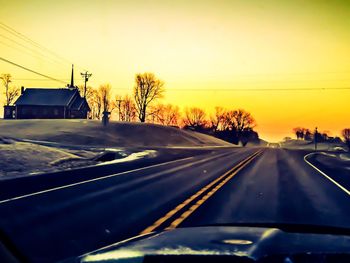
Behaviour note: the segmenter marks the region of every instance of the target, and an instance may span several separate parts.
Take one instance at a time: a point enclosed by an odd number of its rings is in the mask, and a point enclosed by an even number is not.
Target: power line
[[[61,56],[47,48],[37,42],[33,40],[27,36],[19,32],[13,28],[7,25],[2,22],[0,22],[0,27],[4,30],[17,37],[34,46],[37,48],[46,52],[52,56],[54,56],[59,59],[63,61],[65,61],[65,63],[73,64],[71,61]],[[76,65],[80,68],[85,70],[84,68],[78,65]]]
[[[38,54],[43,57],[52,61],[55,63],[60,65],[61,66],[67,66],[66,62],[64,63],[61,61],[59,61],[51,57],[46,56],[42,53],[41,52],[44,51],[42,48],[36,45],[24,38],[10,31],[3,27],[2,26],[0,22],[0,27],[1,27],[16,37],[20,39],[25,41],[27,43],[31,44],[35,49],[30,48],[22,44],[21,44],[14,40],[10,38],[3,35],[0,35],[1,36],[11,41],[24,48],[29,50],[34,53]],[[40,52],[37,51],[42,51]]]
[[[331,74],[349,74],[350,72],[350,70],[344,70],[340,71],[322,71],[316,72],[318,71],[302,72],[288,72],[282,73],[284,72],[276,73],[254,73],[248,74],[250,73],[244,74],[238,74],[230,73],[229,76],[232,77],[257,77],[276,76],[288,76],[301,75],[299,76],[308,75],[317,75],[322,74],[320,75]],[[208,77],[214,77],[216,78],[218,76],[212,75],[208,75]]]
[[[66,64],[64,64],[52,58],[48,57],[34,49],[28,47],[20,43],[15,40],[1,34],[0,33],[0,37],[1,37],[10,41],[23,48],[24,50],[19,49],[14,46],[12,46],[6,45],[9,47],[19,51],[35,57],[42,60],[43,58],[49,62],[55,63],[61,67],[66,67]],[[30,53],[26,50],[28,50],[32,53]],[[2,44],[5,44],[3,41]],[[37,56],[38,54],[40,56]],[[35,55],[36,53],[37,55]]]
[[[0,45],[1,44],[9,48],[16,50],[20,52],[22,52],[31,56],[33,56],[38,59],[42,59],[41,58],[33,54],[32,54],[25,50],[21,50],[23,49],[17,47],[13,45],[11,45],[5,42],[0,41]]]
[[[40,44],[31,39],[25,35],[21,33],[9,26],[1,22],[0,23],[0,27],[1,27],[8,32],[20,38],[26,42],[37,47],[37,48],[46,50],[46,51],[64,61],[70,64],[72,64],[71,61],[68,60],[58,55],[52,51],[48,49]]]
[[[195,89],[172,89],[170,90],[182,91],[230,91],[255,91],[259,92],[270,91],[311,91],[330,90],[350,90],[350,87],[340,87],[330,88],[327,87],[323,88],[230,88],[208,89],[203,88]]]
[[[1,60],[8,63],[23,69],[30,72],[46,78],[50,79],[54,81],[60,82],[65,84],[67,83],[63,81],[49,76],[38,72],[34,70],[28,68],[24,66],[18,64],[14,62],[8,60],[2,57],[0,57],[0,61]]]
[[[217,92],[215,91],[223,92],[227,91],[228,92],[236,92],[234,91],[242,92],[246,92],[244,91],[251,92],[256,92],[277,91],[309,91],[336,90],[350,90],[350,87],[335,87],[333,88],[327,87],[323,88],[226,88],[212,89],[208,88],[208,89],[204,88],[200,88],[196,89],[197,88],[192,88],[188,89],[180,88],[167,89],[167,92],[176,91],[182,92],[191,91],[197,92],[206,91]],[[133,89],[122,88],[118,88],[118,90],[131,90]]]
[[[11,78],[12,80],[21,81],[51,81],[45,78],[41,79],[42,78]],[[64,81],[68,81],[71,79],[61,78],[60,79],[60,80]]]

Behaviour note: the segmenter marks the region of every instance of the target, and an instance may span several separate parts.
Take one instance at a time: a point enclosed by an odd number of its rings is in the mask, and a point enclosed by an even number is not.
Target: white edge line
[[[121,175],[139,171],[170,164],[183,161],[190,160],[194,158],[194,156],[190,156],[192,157],[188,157],[157,164],[152,165],[135,169],[122,172],[105,176],[88,180],[83,181],[53,188],[48,189],[28,194],[10,198],[2,200],[0,200],[0,205],[9,202],[29,197],[46,193],[55,191],[80,185],[96,181],[102,180],[113,177]],[[230,153],[222,153],[224,154],[219,154],[214,156],[210,156],[210,157],[206,159],[214,159],[223,156],[232,154]],[[201,161],[203,160],[198,160]]]
[[[3,200],[0,201],[0,204],[20,199],[45,193],[54,191],[71,187],[78,185],[84,184],[109,178],[129,173],[135,172],[152,168],[170,164],[173,163],[179,162],[192,159],[195,158],[192,156],[188,157],[158,164],[156,164],[131,170],[126,171],[101,177],[83,181],[53,188],[48,189],[37,192],[32,193]]]
[[[306,159],[308,157],[311,155],[313,155],[316,153],[310,153],[304,156],[304,161],[316,170],[325,177],[333,183],[347,194],[350,196],[350,191],[346,189],[346,188],[341,185],[336,181],[322,171]]]

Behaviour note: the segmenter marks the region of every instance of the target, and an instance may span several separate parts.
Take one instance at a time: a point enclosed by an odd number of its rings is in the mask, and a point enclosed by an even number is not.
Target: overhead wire
[[[74,64],[75,64],[75,66],[83,70],[87,70],[86,69],[62,56],[52,51],[44,46],[33,40],[27,36],[19,32],[13,28],[7,25],[2,22],[0,22],[0,28],[1,28],[11,34],[31,45],[34,46],[42,52],[45,52],[51,56],[53,56],[60,60],[61,60],[61,64],[66,66],[68,62],[69,65]],[[64,65],[63,63],[64,60]]]
[[[55,78],[39,72],[31,69],[29,68],[14,62],[9,60],[2,57],[0,57],[0,61],[1,60],[5,62],[15,66],[23,69],[30,72],[46,78],[51,80],[66,84],[66,82],[62,80]]]

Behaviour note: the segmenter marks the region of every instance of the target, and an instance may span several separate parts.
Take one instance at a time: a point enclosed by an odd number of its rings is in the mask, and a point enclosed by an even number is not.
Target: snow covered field
[[[25,173],[35,173],[55,170],[59,169],[60,165],[64,163],[64,160],[69,161],[72,168],[75,165],[87,164],[86,158],[92,157],[92,154],[88,152],[77,152],[65,150],[65,151],[58,148],[44,146],[36,144],[24,142],[18,142],[13,140],[0,138],[0,177],[6,175],[15,175]]]
[[[103,127],[100,122],[87,120],[0,120],[0,177],[7,176],[15,176],[25,174],[31,174],[54,171],[98,164],[102,161],[106,164],[131,161],[137,158],[142,158],[156,155],[155,151],[148,151],[144,148],[171,147],[195,147],[212,146],[217,147],[233,145],[213,137],[190,131],[186,131],[176,128],[150,124],[111,122],[108,127]],[[103,160],[105,152],[115,152],[115,160]]]
[[[314,146],[314,142],[307,141],[301,140],[290,140],[288,141],[280,143],[282,147],[290,149],[297,149],[310,150],[314,150],[315,144]],[[345,144],[333,143],[322,142],[317,144],[317,148],[318,150],[327,151],[336,151],[345,152],[346,148]]]
[[[87,145],[117,147],[139,147],[150,146],[154,147],[171,146],[181,147],[196,146],[233,146],[231,144],[211,136],[191,131],[186,131],[181,129],[153,124],[122,122],[111,122],[107,127],[103,127],[100,121],[88,120],[0,120],[0,137],[5,137],[55,142],[64,144],[81,145]]]

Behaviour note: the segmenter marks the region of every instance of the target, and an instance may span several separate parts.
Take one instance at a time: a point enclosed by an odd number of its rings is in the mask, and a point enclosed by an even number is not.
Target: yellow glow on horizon
[[[262,138],[277,140],[289,135],[294,126],[305,126],[313,129],[316,125],[321,130],[330,130],[333,135],[338,135],[341,129],[349,126],[347,113],[350,90],[328,90],[306,91],[299,88],[329,88],[350,87],[350,5],[345,1],[330,2],[316,1],[249,1],[171,1],[67,1],[53,2],[37,0],[28,2],[15,0],[3,3],[0,12],[1,21],[48,48],[76,63],[76,83],[82,83],[79,74],[83,67],[93,73],[90,84],[94,86],[107,82],[112,84],[115,94],[131,93],[135,73],[150,71],[165,81],[167,90],[164,102],[174,103],[183,108],[187,106],[200,106],[211,112],[216,105],[228,108],[243,108],[251,112],[257,121],[257,130]],[[70,81],[70,62],[58,64],[44,59],[1,37],[10,35],[0,29],[0,48],[2,56],[51,76]],[[0,61],[0,73],[12,73],[15,85],[30,87],[58,87],[63,85],[50,81],[37,80],[39,77]],[[274,89],[291,89],[280,91],[242,91],[242,89]]]

